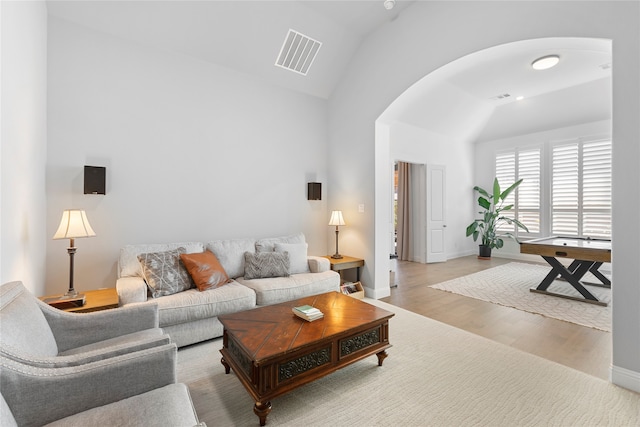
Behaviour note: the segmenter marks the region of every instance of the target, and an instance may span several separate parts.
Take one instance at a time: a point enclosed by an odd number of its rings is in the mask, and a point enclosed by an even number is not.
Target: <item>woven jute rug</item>
[[[389,324],[390,348],[382,366],[378,366],[376,357],[372,356],[271,400],[273,408],[267,419],[267,426],[333,426],[337,427],[408,426],[452,427],[463,426],[564,426],[640,426],[640,394],[616,386],[604,380],[379,301],[364,300],[395,313]],[[178,381],[188,384],[199,419],[211,426],[259,426],[258,418],[253,412],[254,401],[233,372],[226,374],[220,359],[221,338],[180,349],[178,355]]]
[[[530,292],[530,288],[535,288],[551,270],[550,266],[512,262],[501,266],[496,267],[431,286],[433,288],[545,316],[601,330],[611,332],[611,289],[587,285],[586,288],[601,301],[608,303],[607,307],[587,303],[543,294]],[[548,290],[554,292],[578,297],[582,297],[568,282],[557,280],[552,283]],[[584,282],[599,283],[595,277],[589,273],[583,278]]]

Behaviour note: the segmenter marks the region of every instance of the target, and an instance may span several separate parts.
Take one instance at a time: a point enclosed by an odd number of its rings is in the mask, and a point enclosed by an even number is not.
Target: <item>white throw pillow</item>
[[[307,253],[308,243],[275,243],[274,248],[276,252],[288,252],[290,261],[290,274],[306,273],[310,271],[308,266]]]
[[[210,251],[216,256],[229,278],[236,278],[244,275],[245,265],[245,252],[255,252],[255,239],[247,238],[249,239],[238,239],[211,241],[206,244],[206,249]]]
[[[256,252],[273,252],[275,249],[275,244],[278,243],[293,244],[306,242],[304,234],[300,231],[299,233],[290,235],[271,238],[265,238],[257,240],[255,245],[256,249]]]

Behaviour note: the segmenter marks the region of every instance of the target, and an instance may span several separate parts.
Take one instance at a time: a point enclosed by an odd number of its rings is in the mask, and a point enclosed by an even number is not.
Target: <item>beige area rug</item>
[[[390,321],[390,341],[392,345],[382,367],[377,367],[377,358],[372,356],[272,400],[273,409],[267,420],[267,426],[452,426],[640,426],[640,395],[583,373],[452,327],[379,301],[365,300],[397,314]],[[258,418],[253,413],[254,402],[233,372],[226,376],[220,361],[221,338],[181,349],[178,355],[178,381],[188,383],[199,418],[210,426],[259,426]]]
[[[529,289],[537,287],[543,279],[551,270],[550,266],[512,262],[507,264],[431,286],[433,288],[545,316],[609,332],[611,331],[611,289],[594,286],[585,286],[588,290],[600,300],[609,303],[607,307],[587,303],[553,296],[530,292]],[[548,290],[553,292],[582,297],[568,282],[556,280],[551,285]],[[583,281],[598,283],[598,279],[589,273],[583,277]]]

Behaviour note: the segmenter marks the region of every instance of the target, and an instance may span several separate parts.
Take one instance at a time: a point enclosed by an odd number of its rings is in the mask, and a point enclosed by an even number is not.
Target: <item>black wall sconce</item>
[[[92,166],[84,166],[84,194],[97,194],[102,195],[106,194],[106,167]]]
[[[321,183],[317,182],[309,182],[308,185],[308,200],[321,200]]]

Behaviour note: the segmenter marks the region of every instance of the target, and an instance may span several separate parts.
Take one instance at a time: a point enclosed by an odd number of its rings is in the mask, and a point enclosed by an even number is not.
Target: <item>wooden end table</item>
[[[74,307],[64,308],[61,310],[68,312],[85,313],[110,309],[119,307],[119,300],[116,288],[106,288],[104,289],[93,290],[80,292],[86,296],[86,301],[84,305],[79,307]],[[45,296],[38,298],[43,301],[46,299],[54,298],[56,296]]]
[[[342,258],[338,259],[333,258],[329,255],[323,257],[328,259],[330,263],[330,269],[339,273],[342,281],[342,274],[344,270],[356,268],[357,269],[356,274],[357,278],[356,281],[360,281],[360,268],[364,266],[365,263],[363,259],[347,256],[343,256]]]
[[[388,321],[395,314],[336,291],[288,302],[221,316],[217,317],[224,326],[222,356],[221,362],[228,374],[232,368],[240,381],[255,401],[254,412],[259,418],[261,427],[266,424],[266,419],[271,410],[271,399],[336,371],[350,364],[375,354],[380,367],[387,356],[386,349],[390,347]],[[324,313],[323,318],[311,322],[298,318],[291,308],[307,304],[316,307]]]

